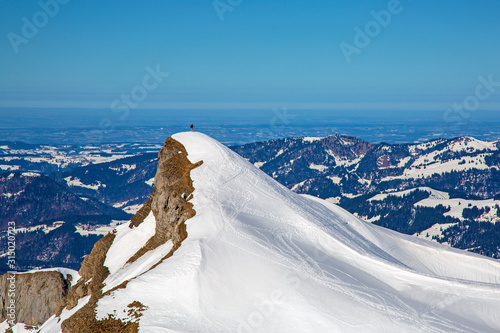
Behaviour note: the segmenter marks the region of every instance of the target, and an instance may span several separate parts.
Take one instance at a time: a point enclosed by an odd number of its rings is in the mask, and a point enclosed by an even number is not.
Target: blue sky
[[[38,1],[0,0],[0,107],[46,107],[107,108],[124,94],[147,92],[135,104],[134,108],[184,109],[270,109],[277,105],[286,105],[290,108],[346,110],[354,109],[369,110],[441,110],[474,94],[481,75],[500,82],[500,2],[496,0],[467,1],[463,0],[418,1],[401,0],[387,25],[372,31],[369,44],[351,56],[349,63],[340,48],[342,42],[355,47],[355,26],[363,30],[375,21],[371,12],[387,11],[399,1],[311,0],[307,1],[281,0],[221,0],[218,7],[229,9],[219,14],[212,0],[114,1],[62,1],[53,17],[38,13],[43,10]],[[477,107],[489,110],[500,110],[500,86]],[[151,78],[146,78],[151,89],[144,90],[144,80],[149,73],[147,68],[170,73],[156,82]],[[24,17],[31,24],[38,20],[39,30],[27,39],[23,34]],[[57,0],[41,0],[48,5]]]

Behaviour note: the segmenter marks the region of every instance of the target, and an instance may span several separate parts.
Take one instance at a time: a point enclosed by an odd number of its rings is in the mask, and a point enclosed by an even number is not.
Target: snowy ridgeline
[[[200,133],[181,133],[173,136],[187,148],[189,160],[193,163],[203,160],[203,164],[190,172],[195,189],[192,201],[197,214],[186,222],[188,236],[174,255],[152,268],[172,248],[169,242],[150,251],[131,264],[125,263],[155,233],[155,219],[151,214],[138,228],[130,229],[126,224],[117,227],[116,236],[107,254],[105,263],[111,274],[106,278],[104,292],[125,281],[129,281],[125,288],[116,290],[98,300],[96,315],[99,320],[111,315],[124,322],[137,321],[141,332],[499,332],[500,325],[500,262],[495,260],[397,233],[362,221],[335,205],[323,200],[293,193],[223,145]],[[52,317],[41,328],[40,332],[59,332],[62,320],[71,316],[90,299],[86,297],[80,299],[76,308],[62,311],[61,318]],[[137,301],[145,307],[140,318],[131,317],[126,307]]]

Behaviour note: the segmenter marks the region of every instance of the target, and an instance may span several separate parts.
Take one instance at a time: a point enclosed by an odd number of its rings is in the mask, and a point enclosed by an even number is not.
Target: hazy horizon
[[[195,124],[195,130],[212,136],[222,142],[229,145],[296,136],[325,136],[337,134],[354,136],[373,143],[383,142],[396,143],[423,142],[437,137],[450,138],[461,136],[471,136],[481,140],[491,141],[500,139],[500,119],[495,116],[495,112],[477,111],[474,116],[461,123],[443,121],[442,113],[429,111],[411,112],[402,112],[390,111],[374,113],[369,111],[351,111],[345,112],[297,110],[282,106],[267,110],[248,110],[244,112],[236,112],[216,110],[131,110],[127,113],[116,113],[108,109],[99,110],[37,109],[0,109],[0,115],[3,121],[0,125],[0,137],[5,141],[21,141],[30,143],[60,145],[71,144],[135,142],[152,143],[162,143],[166,137],[175,133],[189,130],[190,124]]]

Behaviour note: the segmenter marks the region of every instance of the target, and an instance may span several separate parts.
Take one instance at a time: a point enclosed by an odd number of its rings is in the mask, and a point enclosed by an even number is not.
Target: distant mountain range
[[[452,139],[438,139],[418,144],[402,144],[394,145],[382,143],[376,145],[351,137],[334,135],[326,138],[290,138],[249,144],[231,148],[262,170],[294,191],[319,197],[335,203],[367,221],[405,233],[427,238],[456,247],[498,258],[500,254],[500,177],[500,141],[486,142],[467,137]]]
[[[82,256],[89,253],[95,242],[102,236],[101,232],[96,234],[88,231],[103,225],[110,225],[113,220],[128,220],[131,215],[119,209],[104,204],[93,198],[78,196],[67,187],[42,174],[30,172],[10,172],[0,174],[0,222],[1,230],[6,230],[8,222],[14,221],[17,232],[16,239],[16,259],[19,269],[23,270],[40,267],[51,267],[55,265],[76,268],[80,265]],[[0,272],[6,271],[6,248],[2,247],[0,251]],[[0,237],[1,244],[7,244],[7,233],[1,232]]]
[[[374,144],[352,137],[335,135],[324,138],[287,138],[230,147],[236,152],[284,185],[296,192],[316,196],[337,204],[367,221],[401,232],[418,236],[496,258],[500,257],[500,222],[500,180],[500,141],[484,142],[468,137],[452,139],[439,139],[417,144]],[[157,162],[156,146],[130,144],[80,147],[70,146],[45,146],[3,142],[0,146],[0,166],[4,171],[0,179],[0,200],[5,201],[0,212],[1,220],[17,219],[24,236],[19,241],[21,245],[33,239],[40,244],[55,239],[53,222],[64,221],[70,231],[67,235],[79,240],[71,243],[85,242],[92,243],[113,228],[108,225],[130,217],[117,213],[135,213],[152,193]],[[33,246],[26,250],[25,258],[29,258],[22,268],[43,267],[49,266],[53,258],[42,254],[51,251],[74,258],[89,253],[91,246],[85,246],[83,252],[64,246],[55,251]],[[53,210],[54,199],[71,198],[71,216],[64,216],[64,208]],[[37,177],[25,177],[22,172],[37,171]],[[26,211],[21,203],[27,198],[31,200]],[[57,231],[65,230],[59,222]],[[45,262],[34,258],[48,258]],[[79,258],[72,261],[77,265]]]

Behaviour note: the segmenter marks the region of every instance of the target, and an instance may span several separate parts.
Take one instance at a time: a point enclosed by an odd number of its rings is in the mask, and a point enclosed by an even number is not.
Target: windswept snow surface
[[[320,199],[296,194],[281,185],[220,143],[202,134],[189,132],[173,135],[186,147],[191,163],[203,160],[203,164],[190,172],[195,189],[193,203],[197,214],[186,222],[188,235],[174,255],[155,267],[130,280],[125,289],[119,289],[98,301],[97,316],[104,319],[110,313],[127,320],[124,310],[132,301],[139,301],[147,307],[139,321],[139,332],[433,332],[500,332],[500,261],[447,247],[414,237],[400,234],[362,221],[336,205]],[[132,252],[112,250],[106,259],[111,271],[108,281],[115,280],[113,276],[123,271],[117,265],[125,262],[124,257]],[[138,231],[137,243],[145,242],[144,231],[120,227],[114,240],[121,242]],[[149,252],[143,260],[159,256]],[[130,246],[139,247],[131,241]]]

